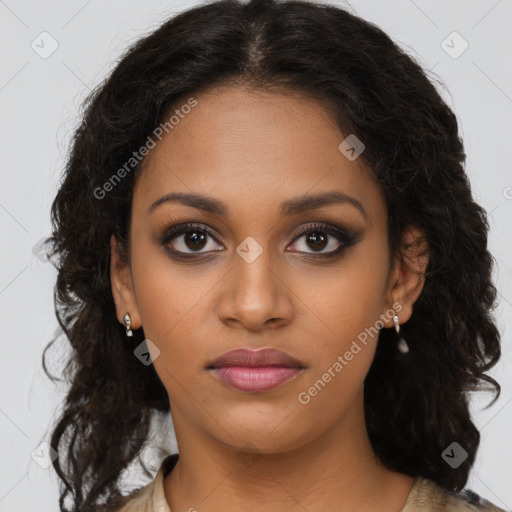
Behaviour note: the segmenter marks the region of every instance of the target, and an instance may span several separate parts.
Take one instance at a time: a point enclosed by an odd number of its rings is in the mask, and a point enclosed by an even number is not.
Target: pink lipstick
[[[287,382],[299,374],[305,367],[300,361],[281,351],[270,348],[264,348],[256,351],[248,349],[237,349],[225,353],[207,367],[216,376],[227,385],[235,389],[248,392],[264,392],[275,388]]]

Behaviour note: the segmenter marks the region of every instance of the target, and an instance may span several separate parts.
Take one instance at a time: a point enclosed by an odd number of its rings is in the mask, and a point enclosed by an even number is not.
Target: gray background
[[[57,476],[44,466],[48,426],[60,406],[66,387],[56,387],[46,378],[41,366],[42,351],[57,327],[52,300],[54,269],[32,250],[42,238],[50,234],[49,209],[58,184],[72,132],[79,120],[79,107],[86,94],[108,74],[124,49],[142,35],[156,28],[165,18],[199,2],[86,0],[56,1],[0,0],[1,73],[0,78],[1,131],[0,192],[0,316],[2,353],[0,369],[0,512],[57,511]],[[502,383],[502,396],[493,407],[483,410],[490,395],[483,392],[471,400],[475,422],[482,435],[480,450],[467,487],[507,509],[512,509],[511,463],[512,387],[512,290],[510,221],[512,217],[512,174],[510,170],[510,120],[512,113],[512,2],[508,0],[407,0],[377,1],[355,0],[349,4],[337,2],[379,26],[421,61],[423,66],[437,74],[447,87],[441,92],[458,116],[468,157],[467,168],[476,200],[488,211],[491,228],[489,244],[497,263],[495,281],[500,293],[496,314],[503,341],[503,359],[490,373]],[[160,434],[172,452],[175,448],[171,422],[168,431]],[[135,472],[126,481],[127,489],[143,479]],[[147,458],[158,464],[162,454],[147,450]],[[48,57],[52,44],[59,47]]]

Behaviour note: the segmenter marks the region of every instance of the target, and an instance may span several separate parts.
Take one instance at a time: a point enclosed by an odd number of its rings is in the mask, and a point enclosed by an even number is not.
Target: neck
[[[353,404],[356,410],[351,411],[322,436],[285,451],[259,451],[254,444],[249,442],[251,449],[240,450],[205,435],[203,431],[186,422],[179,412],[173,410],[173,419],[179,450],[179,460],[173,470],[164,480],[165,495],[172,512],[183,510],[214,511],[237,510],[243,512],[304,512],[318,512],[327,510],[373,512],[399,512],[405,503],[413,482],[411,477],[390,470],[382,465],[372,449],[364,420],[363,392]]]

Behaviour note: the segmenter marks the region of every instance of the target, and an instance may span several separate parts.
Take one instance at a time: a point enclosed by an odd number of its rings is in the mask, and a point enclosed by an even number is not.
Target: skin
[[[374,356],[378,336],[370,336],[367,343],[308,404],[299,403],[297,394],[308,390],[349,348],[358,335],[381,318],[385,328],[393,328],[392,316],[385,316],[395,302],[400,303],[399,322],[405,324],[422,289],[427,259],[423,247],[388,264],[387,209],[382,191],[360,159],[351,161],[337,148],[345,137],[320,104],[296,94],[261,93],[249,89],[222,87],[196,97],[198,104],[147,156],[133,195],[129,264],[120,260],[112,237],[111,282],[119,323],[129,311],[134,329],[144,326],[144,334],[161,352],[152,351],[153,364],[168,393],[180,456],[177,466],[164,480],[165,497],[172,511],[252,511],[400,511],[414,482],[411,477],[386,469],[374,453],[367,434],[363,404],[364,380]],[[254,394],[231,389],[205,368],[223,352],[240,347],[273,347],[287,352],[307,366],[297,377],[270,391]],[[195,252],[212,254],[188,263],[173,259],[160,241],[167,227],[191,221],[211,227],[218,240],[209,237]],[[300,228],[315,222],[325,222],[357,232],[358,241],[334,258],[321,258],[306,234],[295,240]],[[368,218],[348,202],[285,216],[279,214],[280,203],[293,197],[339,190],[361,202]],[[149,205],[171,191],[201,194],[223,201],[230,210],[226,217],[170,201],[148,213]],[[262,253],[249,264],[235,250],[249,236],[262,247]],[[185,245],[183,233],[166,245],[187,253],[194,253],[194,245]],[[344,242],[328,234],[329,243],[318,252],[326,254]],[[421,232],[413,226],[403,235],[410,241],[419,240]]]

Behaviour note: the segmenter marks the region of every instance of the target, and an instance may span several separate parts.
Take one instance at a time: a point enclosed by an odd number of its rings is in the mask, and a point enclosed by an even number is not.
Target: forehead
[[[338,148],[346,137],[320,103],[295,93],[265,93],[244,88],[222,87],[194,97],[198,105],[179,116],[179,121],[146,156],[134,196],[134,201],[145,207],[165,194],[174,191],[197,193],[220,198],[227,204],[233,203],[233,210],[259,205],[268,210],[270,203],[278,204],[290,197],[332,190],[337,190],[358,198],[369,212],[378,215],[383,203],[382,192],[361,159],[349,160]]]

